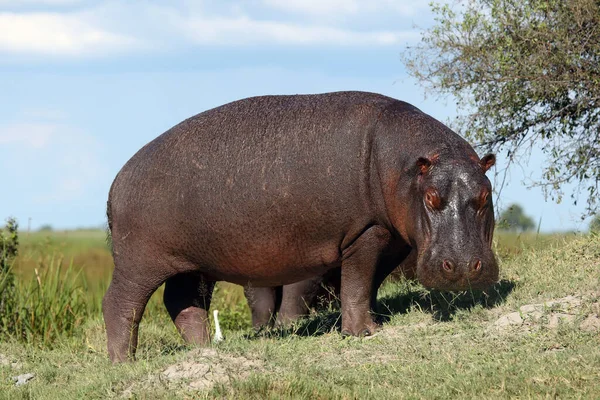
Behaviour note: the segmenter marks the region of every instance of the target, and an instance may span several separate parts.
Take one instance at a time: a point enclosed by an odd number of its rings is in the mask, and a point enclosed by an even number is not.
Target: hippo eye
[[[435,210],[440,208],[441,204],[441,200],[438,191],[435,189],[431,188],[426,190],[424,198],[425,204],[431,209]]]

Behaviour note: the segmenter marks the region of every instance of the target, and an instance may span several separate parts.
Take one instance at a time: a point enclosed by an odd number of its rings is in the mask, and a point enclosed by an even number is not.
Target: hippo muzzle
[[[430,252],[419,258],[417,265],[417,278],[421,284],[428,288],[441,290],[454,291],[459,291],[475,289],[485,289],[497,283],[499,275],[499,268],[491,249],[480,253],[467,253],[461,256],[453,255],[434,255]]]

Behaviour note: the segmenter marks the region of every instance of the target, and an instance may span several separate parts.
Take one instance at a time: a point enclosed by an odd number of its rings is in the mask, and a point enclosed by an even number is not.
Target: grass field
[[[205,349],[189,348],[182,343],[161,304],[160,292],[153,297],[142,322],[137,363],[112,366],[108,360],[99,303],[112,269],[112,262],[101,230],[21,234],[20,255],[13,266],[19,281],[35,280],[44,269],[56,269],[58,259],[83,271],[78,277],[82,298],[88,304],[86,315],[69,335],[58,335],[51,344],[35,343],[9,338],[0,341],[0,398],[15,399],[26,398],[61,399],[80,398],[307,398],[597,398],[600,386],[600,236],[497,234],[495,247],[501,263],[502,282],[486,294],[472,293],[451,294],[426,291],[417,284],[403,280],[386,283],[379,293],[379,307],[385,322],[380,332],[372,338],[341,338],[339,331],[340,315],[334,308],[311,316],[289,329],[256,335],[249,328],[249,315],[240,287],[220,283],[213,305],[219,309],[225,326],[226,341]],[[24,386],[15,386],[10,377],[31,372],[36,376]]]

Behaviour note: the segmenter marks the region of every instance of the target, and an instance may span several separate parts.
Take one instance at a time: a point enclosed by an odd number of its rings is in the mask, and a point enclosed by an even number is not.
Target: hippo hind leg
[[[122,362],[134,359],[138,341],[138,328],[147,303],[153,293],[165,280],[161,277],[141,280],[134,274],[126,273],[135,270],[119,265],[124,268],[116,268],[108,289],[103,299],[102,307],[107,336],[107,345],[110,359],[113,363]]]
[[[253,327],[258,330],[262,328],[268,328],[272,327],[277,311],[280,308],[282,287],[255,287],[251,285],[246,285],[244,288],[244,293],[251,311]]]
[[[184,340],[188,343],[204,345],[210,341],[210,327],[208,314],[215,282],[207,280],[199,272],[190,272],[188,273],[181,273],[167,279],[164,294],[164,303],[173,321]]]
[[[297,320],[301,317],[308,315],[310,309],[314,304],[323,280],[322,275],[317,277],[294,283],[283,286],[281,305],[277,316],[276,325],[281,326],[286,326]]]

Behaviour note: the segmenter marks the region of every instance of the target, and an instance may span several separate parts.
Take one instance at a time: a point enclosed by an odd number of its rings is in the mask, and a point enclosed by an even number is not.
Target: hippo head
[[[415,190],[409,210],[412,226],[409,226],[411,240],[418,253],[416,271],[418,280],[426,287],[444,290],[458,290],[481,289],[491,286],[498,280],[498,266],[491,247],[494,225],[494,214],[492,201],[491,184],[485,173],[495,162],[495,156],[490,154],[480,159],[476,156],[459,160],[441,155],[419,158],[416,162]]]

